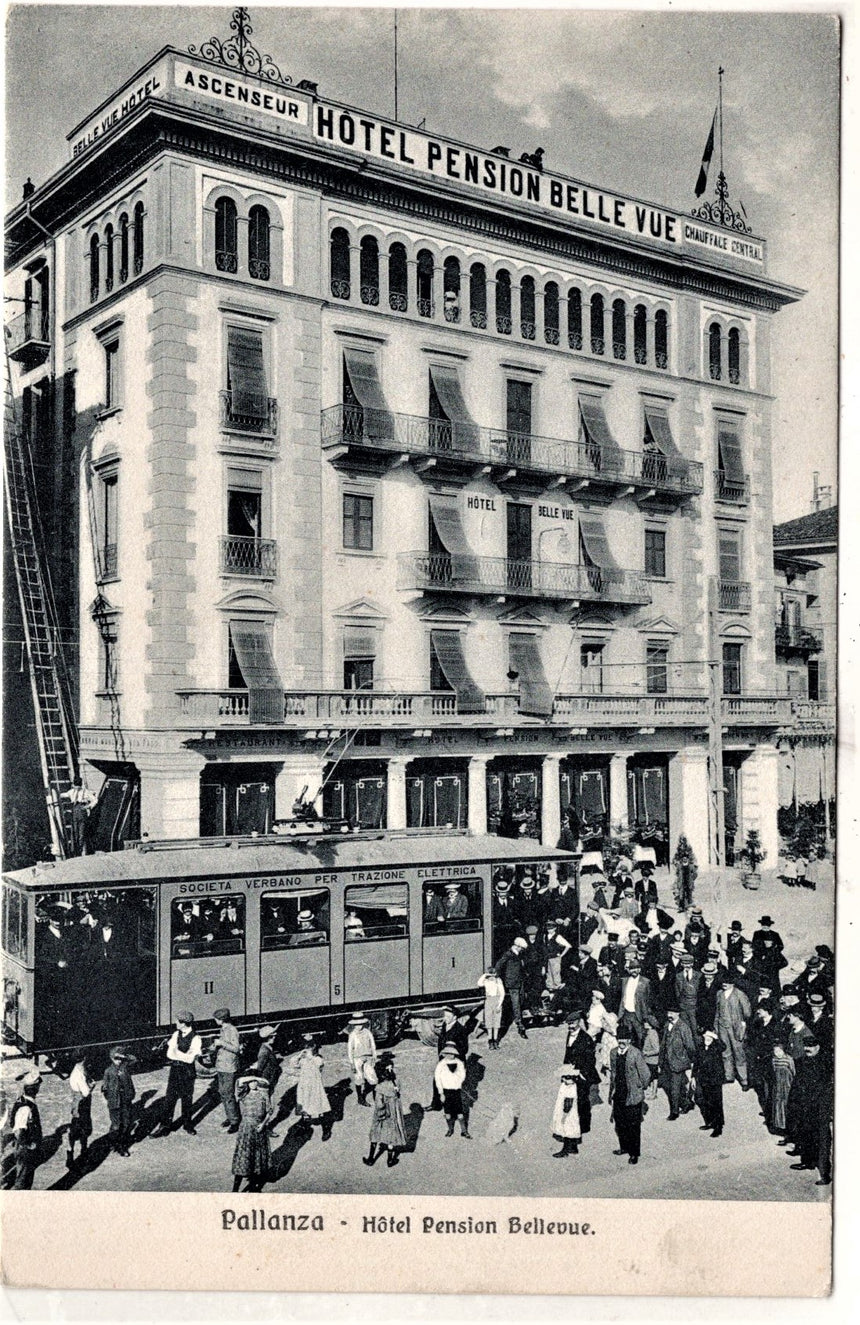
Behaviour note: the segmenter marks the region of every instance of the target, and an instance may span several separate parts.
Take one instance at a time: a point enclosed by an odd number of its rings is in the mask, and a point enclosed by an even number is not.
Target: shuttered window
[[[667,457],[674,457],[680,455],[674,441],[668,416],[665,411],[650,406],[645,408],[646,438]]]
[[[238,667],[245,685],[249,692],[249,719],[251,723],[282,723],[284,716],[284,688],[273,657],[267,629],[261,622],[232,622],[229,627],[230,639]]]
[[[736,429],[729,425],[720,423],[718,433],[718,468],[724,473],[725,477],[733,483],[743,484],[745,478],[740,438]]]
[[[586,439],[597,453],[593,458],[596,468],[603,470],[622,470],[623,456],[612,434],[601,401],[589,399],[580,399],[579,405],[582,424]]]
[[[451,559],[451,568],[454,578],[475,578],[478,573],[477,560],[468,542],[462,523],[460,512],[456,505],[436,495],[431,495],[429,500],[431,520],[438,542]]]
[[[719,574],[721,580],[731,583],[739,583],[741,578],[741,553],[740,538],[736,532],[722,529],[719,534]]]
[[[252,329],[232,326],[228,328],[227,366],[228,388],[231,393],[231,412],[235,415],[258,419],[266,419],[268,407],[268,393],[264,357],[263,337],[261,332]]]
[[[580,532],[583,548],[588,563],[606,570],[618,569],[610,550],[603,522],[598,516],[580,516]]]
[[[458,713],[480,713],[485,711],[485,695],[472,679],[464,655],[461,635],[458,631],[434,630],[431,634],[431,647],[440,668],[449,685],[456,692]]]
[[[512,633],[509,639],[509,657],[511,670],[519,673],[520,712],[546,718],[552,715],[553,705],[553,695],[547,680],[540,654],[539,642],[535,635]]]
[[[431,381],[438,403],[451,425],[451,443],[454,449],[465,451],[479,451],[479,431],[466,406],[457,369],[449,366],[431,365],[430,370]]]
[[[366,437],[385,439],[394,437],[394,419],[386,400],[379,377],[377,360],[373,354],[353,349],[344,349],[345,379],[363,413],[363,429]]]

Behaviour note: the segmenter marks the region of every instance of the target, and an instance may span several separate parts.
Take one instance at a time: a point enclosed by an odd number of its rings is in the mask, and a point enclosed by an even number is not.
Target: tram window
[[[433,882],[424,886],[424,934],[476,931],[482,928],[483,909],[482,904],[482,884],[480,878]]]
[[[241,893],[196,899],[180,898],[173,901],[171,909],[171,949],[174,960],[209,956],[239,954],[245,950],[245,898]]]
[[[329,891],[325,889],[304,892],[265,893],[261,899],[261,945],[263,950],[275,950],[328,944],[330,928],[330,904]]]
[[[9,956],[27,960],[27,898],[16,889],[4,884],[2,892],[3,911],[2,930],[2,948]]]
[[[349,886],[345,891],[345,907],[344,938],[346,942],[407,936],[408,930],[408,886],[404,883],[396,883],[388,885]]]
[[[37,956],[59,967],[150,957],[155,953],[156,929],[155,893],[152,888],[132,887],[120,889],[103,889],[39,895],[36,906],[36,936]]]

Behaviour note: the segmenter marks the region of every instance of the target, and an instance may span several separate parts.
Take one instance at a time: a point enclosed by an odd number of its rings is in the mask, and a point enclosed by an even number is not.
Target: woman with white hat
[[[320,1123],[322,1131],[321,1139],[326,1142],[331,1136],[332,1127],[331,1106],[322,1081],[324,1061],[319,1051],[316,1035],[307,1033],[302,1036],[305,1042],[303,1049],[290,1059],[290,1067],[299,1073],[296,1096],[296,1106],[300,1116],[311,1124]]]
[[[268,1127],[273,1114],[266,1077],[251,1073],[239,1079],[237,1089],[241,1119],[232,1163],[233,1191],[238,1193],[243,1178],[247,1179],[246,1191],[259,1193],[270,1169],[271,1157]]]
[[[579,1118],[577,1081],[572,1069],[565,1067],[561,1072],[559,1089],[552,1117],[552,1135],[562,1143],[562,1149],[554,1153],[554,1157],[561,1158],[571,1154],[577,1154],[581,1137],[581,1131]]]
[[[366,1105],[369,1092],[377,1083],[377,1075],[375,1069],[377,1051],[374,1037],[370,1029],[368,1018],[361,1012],[356,1012],[350,1019],[348,1026],[347,1052],[353,1075],[359,1105]]]
[[[462,1137],[471,1139],[468,1129],[468,1124],[463,1097],[463,1088],[466,1078],[466,1068],[455,1043],[451,1042],[443,1046],[440,1059],[434,1074],[434,1081],[440,1095],[447,1124],[447,1137],[453,1134],[455,1120],[459,1118]]]

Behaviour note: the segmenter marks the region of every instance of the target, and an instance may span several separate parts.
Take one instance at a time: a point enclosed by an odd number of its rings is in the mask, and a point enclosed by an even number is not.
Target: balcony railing
[[[487,695],[483,713],[459,714],[454,692],[330,691],[288,691],[284,693],[283,724],[289,727],[359,727],[372,723],[398,728],[470,726],[492,727],[502,722],[531,728],[546,721],[520,712],[518,696],[514,691]],[[556,695],[549,721],[558,726],[603,726],[617,729],[644,726],[705,728],[708,721],[708,697],[704,694],[579,694]],[[245,725],[249,724],[249,697],[246,689],[179,690],[181,725],[195,727]],[[722,720],[728,725],[783,725],[790,720],[790,700],[774,697],[742,696],[723,701]]]
[[[775,646],[777,650],[807,653],[819,652],[823,646],[823,636],[821,630],[801,625],[775,624]]]
[[[836,705],[830,702],[804,699],[790,699],[791,714],[794,724],[802,728],[834,731],[836,724]]]
[[[46,358],[50,348],[50,321],[47,309],[37,306],[27,308],[6,324],[6,342],[10,358],[28,365],[35,365]]]
[[[221,573],[233,575],[266,579],[274,579],[277,572],[277,545],[275,540],[259,539],[253,537],[228,535],[221,538]]]
[[[724,612],[749,613],[751,609],[751,587],[749,583],[731,581],[719,579],[719,610]]]
[[[640,572],[611,568],[480,556],[409,552],[398,556],[398,588],[402,590],[437,590],[446,592],[596,601],[624,604],[647,604],[651,595]]]
[[[717,500],[728,504],[745,505],[749,503],[750,487],[748,475],[739,480],[730,477],[723,471],[718,469],[714,471],[715,489]]]
[[[322,442],[324,449],[357,447],[396,454],[437,455],[444,451],[446,460],[472,465],[483,462],[514,469],[588,480],[591,484],[621,487],[632,485],[682,497],[703,491],[703,468],[700,463],[654,451],[604,450],[586,440],[568,440],[490,429],[475,425],[369,409],[352,405],[340,405],[322,411]]]
[[[225,430],[251,434],[272,438],[276,437],[278,420],[278,408],[276,399],[247,393],[236,393],[230,390],[224,390],[220,392],[221,416],[221,428]]]

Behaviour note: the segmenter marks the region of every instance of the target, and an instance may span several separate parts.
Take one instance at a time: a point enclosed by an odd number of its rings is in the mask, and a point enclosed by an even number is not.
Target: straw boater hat
[[[519,949],[524,949],[528,947],[528,943],[526,939],[521,937],[518,937],[514,939],[512,946]]]
[[[313,919],[313,912],[308,909],[303,909],[298,911],[298,920],[300,921]]]
[[[258,1029],[258,1035],[261,1040],[267,1040],[273,1038],[276,1033],[276,1028],[270,1025],[266,1025]]]
[[[269,1085],[268,1079],[256,1074],[250,1073],[238,1078],[237,1085],[245,1084],[249,1085],[253,1083],[263,1086],[268,1089]]]
[[[459,882],[453,881],[445,883],[444,887],[446,891],[459,891],[461,886]]]
[[[367,1016],[362,1012],[356,1012],[350,1017],[348,1024],[350,1026],[359,1026],[368,1025],[369,1023]]]
[[[116,1062],[128,1060],[131,1058],[124,1045],[118,1045],[110,1050],[110,1059]]]

